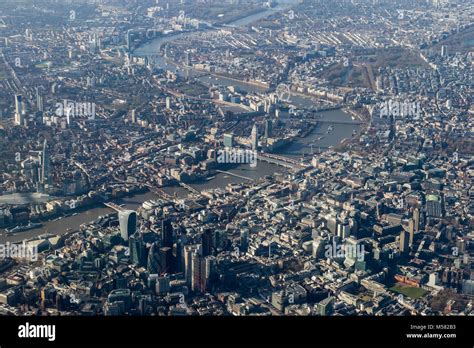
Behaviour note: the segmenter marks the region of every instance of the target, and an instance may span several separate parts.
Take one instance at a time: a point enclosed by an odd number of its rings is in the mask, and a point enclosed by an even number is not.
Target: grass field
[[[415,299],[419,298],[423,296],[427,293],[427,291],[421,288],[405,286],[397,285],[389,289],[389,290],[403,295],[409,297],[413,299]]]

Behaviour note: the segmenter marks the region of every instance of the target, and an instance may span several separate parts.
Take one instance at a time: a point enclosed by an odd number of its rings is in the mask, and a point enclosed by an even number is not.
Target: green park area
[[[415,299],[419,298],[423,296],[427,293],[427,291],[421,288],[416,287],[412,287],[400,285],[396,285],[392,287],[389,290],[403,295],[409,297],[413,299]]]

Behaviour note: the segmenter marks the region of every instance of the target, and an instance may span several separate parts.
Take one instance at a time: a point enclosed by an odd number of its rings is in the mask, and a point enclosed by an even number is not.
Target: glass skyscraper
[[[137,215],[135,211],[129,210],[119,211],[119,220],[121,237],[128,242],[129,236],[133,235],[136,231],[137,219]]]

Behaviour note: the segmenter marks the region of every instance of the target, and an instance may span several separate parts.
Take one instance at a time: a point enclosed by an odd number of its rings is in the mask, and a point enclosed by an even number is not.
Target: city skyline
[[[286,0],[226,0],[138,1],[116,0],[62,2],[51,0],[17,2],[6,0],[0,6],[0,245],[8,246],[9,256],[0,255],[0,315],[31,316],[408,316],[473,316],[474,296],[473,107],[474,28],[470,0],[356,0],[352,1]],[[13,253],[11,245],[24,245]],[[33,261],[29,247],[38,254]]]

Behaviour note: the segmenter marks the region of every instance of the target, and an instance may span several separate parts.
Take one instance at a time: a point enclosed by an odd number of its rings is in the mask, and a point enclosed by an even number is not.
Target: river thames
[[[354,130],[358,130],[359,124],[339,124],[340,121],[348,122],[352,120],[351,116],[341,110],[332,110],[320,112],[320,123],[306,138],[299,138],[289,145],[277,152],[281,155],[297,158],[329,148],[352,136]],[[4,230],[0,230],[0,243],[20,241],[26,239],[31,239],[45,233],[50,233],[58,235],[65,234],[69,230],[78,230],[81,224],[96,220],[99,216],[114,212],[111,208],[103,206],[95,206],[78,212],[73,216],[64,217],[59,220],[43,222],[42,227],[7,236]],[[247,164],[238,166],[228,171],[231,173],[219,173],[205,181],[191,184],[196,190],[201,191],[217,188],[223,188],[230,183],[240,183],[247,180],[256,180],[267,175],[286,172],[286,168],[258,160],[258,164],[254,169]],[[154,55],[153,62],[164,69],[172,69],[180,74],[197,74],[191,70],[184,70],[158,56],[160,48],[164,43],[184,37],[194,33],[182,33],[154,39],[134,51],[134,55],[141,56]],[[208,76],[198,77],[205,85],[210,83],[226,86],[232,85],[249,92],[264,92],[265,88],[231,79],[213,77],[211,82]],[[155,194],[149,192],[115,200],[114,203],[123,204],[126,208],[136,210],[144,201],[160,198]],[[256,21],[267,17],[274,13],[286,9],[285,4],[274,9],[266,10],[238,20],[228,24],[234,26],[244,26]],[[313,104],[310,97],[291,96],[291,103],[296,106],[303,107],[309,107]],[[165,187],[164,191],[178,197],[184,197],[188,194],[187,190],[181,187]],[[20,200],[16,203],[29,203],[28,196],[10,197]],[[32,196],[30,201],[45,201],[46,197]],[[8,197],[0,196],[4,203],[8,203]]]

